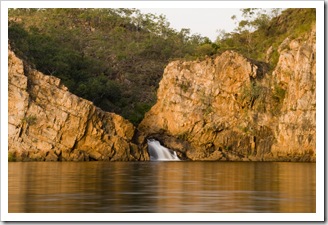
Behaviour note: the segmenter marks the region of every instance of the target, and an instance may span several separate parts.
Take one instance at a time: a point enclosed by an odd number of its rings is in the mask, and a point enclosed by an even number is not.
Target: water
[[[179,159],[176,153],[176,152],[161,145],[159,141],[152,139],[148,140],[147,141],[148,147],[148,151],[150,156],[150,160],[153,161],[179,161]]]
[[[30,213],[41,213],[45,212],[56,213],[98,213],[129,212],[156,213],[177,212],[181,213],[224,212],[294,212],[303,213],[316,211],[315,163],[288,163],[266,162],[185,162],[178,162],[13,162],[9,163],[9,205],[9,212]]]

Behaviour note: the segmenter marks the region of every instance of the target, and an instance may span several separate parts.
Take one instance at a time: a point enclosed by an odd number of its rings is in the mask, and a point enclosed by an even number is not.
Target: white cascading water
[[[159,141],[153,139],[149,139],[148,141],[147,139],[148,147],[148,151],[150,156],[150,160],[153,161],[180,161],[175,151],[169,149],[161,145]]]

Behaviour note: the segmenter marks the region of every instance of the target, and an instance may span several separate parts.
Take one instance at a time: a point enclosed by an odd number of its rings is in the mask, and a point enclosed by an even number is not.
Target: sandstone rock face
[[[235,160],[296,161],[315,161],[315,29],[310,36],[295,40],[286,40],[281,47],[279,61],[273,73],[269,74],[265,63],[261,63],[248,59],[233,51],[227,51],[215,58],[207,58],[201,61],[173,61],[166,68],[157,93],[158,101],[145,116],[138,128],[140,132],[139,142],[144,143],[146,138],[155,138],[159,140],[166,146],[177,151],[180,157],[193,160]]]
[[[45,75],[33,69],[28,69],[18,57],[9,49],[8,67],[9,71],[8,127],[8,135],[9,153],[14,157],[16,161],[87,161],[91,160],[124,161],[147,160],[149,159],[147,152],[140,152],[137,145],[133,144],[132,140],[135,130],[134,126],[129,122],[120,116],[113,113],[105,112],[96,107],[90,102],[80,98],[70,93],[65,86],[61,84],[60,79],[50,76]]]
[[[279,123],[276,129],[275,136],[277,141],[272,147],[272,152],[276,155],[280,156],[285,154],[294,156],[296,158],[309,158],[309,160],[315,160],[316,146],[316,33],[314,27],[308,37],[305,37],[293,40],[287,42],[289,48],[280,49],[280,56],[278,64],[273,74],[273,78],[282,86],[286,88],[287,92],[286,96],[284,100],[281,114],[278,119]]]

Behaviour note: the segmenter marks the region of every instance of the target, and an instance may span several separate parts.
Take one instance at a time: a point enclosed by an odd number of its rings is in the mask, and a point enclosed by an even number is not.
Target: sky
[[[141,13],[150,13],[158,15],[164,14],[170,23],[170,27],[175,29],[179,31],[183,28],[190,28],[193,35],[197,33],[203,36],[209,37],[213,41],[215,41],[218,35],[218,29],[225,30],[226,32],[230,32],[237,26],[231,18],[234,14],[239,18],[241,17],[241,13],[239,8],[200,8],[140,8]]]

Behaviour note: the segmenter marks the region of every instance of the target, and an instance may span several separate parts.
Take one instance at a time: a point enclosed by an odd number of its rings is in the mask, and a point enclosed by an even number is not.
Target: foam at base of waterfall
[[[169,149],[161,145],[159,141],[153,139],[149,139],[148,141],[147,139],[148,147],[148,151],[150,156],[150,160],[153,161],[180,161],[175,151]]]

